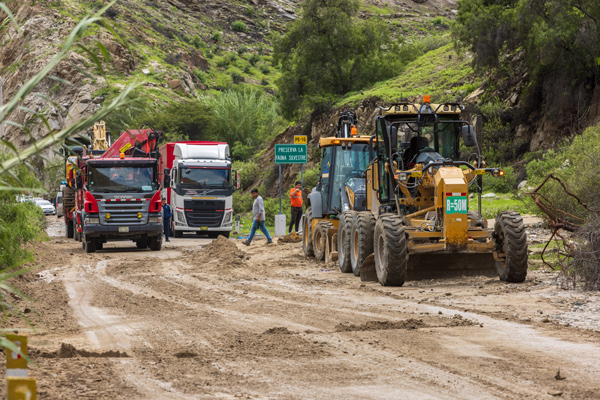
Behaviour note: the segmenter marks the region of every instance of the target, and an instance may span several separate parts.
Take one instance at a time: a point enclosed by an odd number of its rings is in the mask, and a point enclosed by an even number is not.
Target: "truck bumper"
[[[128,232],[119,232],[119,226],[109,226],[97,224],[88,224],[84,226],[84,233],[86,237],[91,238],[114,239],[129,239],[133,240],[148,237],[158,236],[162,235],[164,228],[163,223],[154,223],[135,226],[128,226]]]

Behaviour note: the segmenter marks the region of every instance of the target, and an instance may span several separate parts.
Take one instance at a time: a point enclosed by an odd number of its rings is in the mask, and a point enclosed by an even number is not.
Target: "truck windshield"
[[[230,187],[230,169],[225,169],[201,167],[183,167],[180,169],[179,180],[179,184],[183,188],[193,189],[198,188],[226,188]]]
[[[157,179],[156,168],[151,166],[128,166],[124,167],[118,166],[92,166],[88,164],[88,178],[87,182],[88,190],[99,192],[153,192],[158,190],[159,185]]]

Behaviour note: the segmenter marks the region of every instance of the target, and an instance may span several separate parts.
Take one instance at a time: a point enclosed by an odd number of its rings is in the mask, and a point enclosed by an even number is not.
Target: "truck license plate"
[[[129,227],[125,226],[127,227],[119,227],[119,232],[122,233],[128,233],[129,231]]]
[[[204,231],[208,230],[208,227],[201,227],[200,230]]]

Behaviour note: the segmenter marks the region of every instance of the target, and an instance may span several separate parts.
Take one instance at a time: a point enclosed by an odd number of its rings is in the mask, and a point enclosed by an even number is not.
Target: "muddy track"
[[[532,271],[523,285],[506,284],[487,277],[459,277],[445,280],[409,281],[403,288],[383,287],[375,283],[362,283],[355,276],[303,257],[300,244],[267,245],[259,240],[247,249],[233,240],[212,242],[192,237],[172,240],[161,252],[137,251],[128,243],[107,244],[106,249],[88,256],[75,241],[59,238],[39,245],[39,270],[17,281],[20,287],[39,301],[28,306],[38,311],[37,331],[30,335],[32,354],[37,364],[30,369],[44,398],[195,399],[233,398],[276,399],[479,399],[552,398],[551,393],[569,399],[600,398],[600,321],[588,318],[600,305],[599,295],[560,291],[547,271]],[[60,226],[50,218],[52,233]],[[555,379],[559,367],[564,380]]]

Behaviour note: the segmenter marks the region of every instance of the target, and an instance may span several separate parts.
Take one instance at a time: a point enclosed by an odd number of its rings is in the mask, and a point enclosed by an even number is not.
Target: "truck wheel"
[[[149,238],[142,238],[144,239],[140,239],[136,240],[136,247],[139,249],[144,249],[148,247],[149,246],[148,239]]]
[[[87,239],[87,238],[84,240],[82,240],[83,246],[86,253],[93,253],[96,251],[97,239],[95,238],[91,238]]]
[[[173,233],[173,237],[176,238],[182,238],[183,234],[183,231],[173,230],[172,233]]]
[[[511,282],[522,282],[525,280],[527,273],[528,249],[526,232],[522,217],[518,212],[510,211],[505,211],[499,213],[495,221],[495,227],[493,236],[496,247],[493,254],[496,261],[496,266],[501,280]]]
[[[365,259],[371,254],[373,253],[373,238],[376,220],[373,214],[369,211],[365,212],[355,212],[352,219],[352,225],[350,241],[350,257],[351,269],[355,276],[360,276],[360,268]]]
[[[303,225],[302,248],[305,256],[310,257],[314,256],[314,248],[312,240],[312,234],[311,230],[312,222],[312,210],[310,206],[306,210],[303,220]]]
[[[338,233],[337,237],[338,241],[337,247],[338,251],[338,260],[340,269],[342,273],[348,273],[352,272],[351,262],[350,258],[352,227],[352,223],[355,212],[353,211],[348,211],[343,213],[342,213],[338,227]]]
[[[313,242],[314,254],[315,258],[319,261],[324,261],[325,257],[327,236],[327,230],[334,227],[332,223],[328,221],[323,221],[318,222],[315,227],[315,231],[313,235]]]
[[[374,241],[374,253],[375,269],[379,283],[384,286],[401,286],[404,284],[409,257],[408,253],[407,242],[402,218],[396,215],[387,214],[380,217],[377,221],[375,226]]]
[[[161,250],[162,246],[162,238],[159,234],[159,236],[150,237],[149,240],[149,245],[151,250],[153,251],[157,251]]]
[[[74,236],[74,230],[73,225],[72,223],[68,223],[65,225],[66,231],[66,237],[69,238],[73,238]]]

